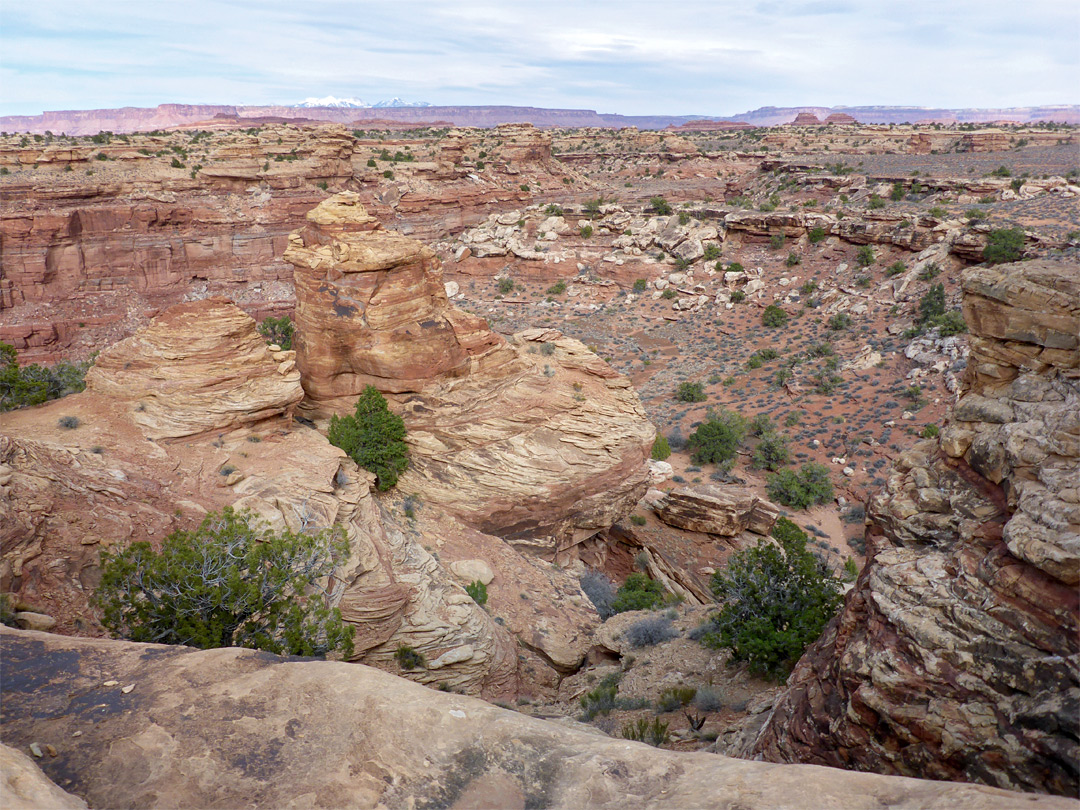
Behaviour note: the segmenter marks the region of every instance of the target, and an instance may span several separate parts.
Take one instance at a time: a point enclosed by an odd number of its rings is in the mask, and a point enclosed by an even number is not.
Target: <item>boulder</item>
[[[0,745],[0,793],[6,810],[86,810],[87,805],[85,801],[63,790],[47,777],[33,760],[25,754],[6,745]]]
[[[700,485],[692,487],[682,487],[670,493],[657,510],[658,517],[666,523],[679,528],[730,537],[738,535],[747,530],[763,535],[768,535],[779,513],[777,507],[746,489],[713,485]]]

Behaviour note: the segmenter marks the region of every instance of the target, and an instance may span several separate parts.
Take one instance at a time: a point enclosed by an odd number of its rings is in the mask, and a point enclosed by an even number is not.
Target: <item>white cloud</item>
[[[732,113],[767,104],[921,104],[929,106],[999,106],[1076,101],[1078,66],[1076,42],[1080,14],[1074,2],[1030,0],[1022,6],[998,0],[774,0],[759,3],[699,0],[671,3],[614,0],[527,2],[418,2],[190,0],[183,5],[121,1],[41,0],[6,6],[0,42],[0,108],[5,113],[166,102],[285,103],[313,95],[353,95],[368,99],[398,96],[438,103],[582,106],[622,113]]]

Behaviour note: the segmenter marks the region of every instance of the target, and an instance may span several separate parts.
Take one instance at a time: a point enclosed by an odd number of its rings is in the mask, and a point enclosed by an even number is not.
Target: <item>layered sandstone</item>
[[[920,443],[902,455],[885,489],[870,502],[868,531],[871,556],[841,614],[798,664],[784,693],[748,753],[776,761],[799,761],[942,779],[965,779],[1014,789],[1075,795],[1080,785],[1077,716],[1080,706],[1077,584],[1080,579],[1080,349],[1080,274],[1071,263],[1043,261],[974,269],[964,274],[964,312],[972,333],[965,389],[940,440]]]
[[[654,433],[629,382],[579,343],[553,330],[529,330],[508,341],[491,331],[484,320],[452,307],[446,297],[440,266],[432,251],[415,240],[382,228],[352,194],[340,193],[309,213],[309,225],[291,236],[286,259],[296,266],[298,362],[307,396],[305,407],[316,417],[349,411],[367,384],[398,397],[409,434],[411,466],[399,485],[483,531],[504,537],[552,559],[626,514],[645,491],[647,459]]]
[[[251,318],[227,299],[212,298],[172,307],[139,332],[102,352],[86,376],[87,390],[129,404],[133,409],[131,417],[151,439],[175,439],[212,431],[224,431],[274,420],[286,425],[304,394],[291,352],[272,352],[258,333]]]
[[[115,641],[72,639],[4,628],[0,633],[3,646],[5,701],[2,732],[9,745],[24,747],[37,740],[54,746],[59,756],[40,761],[45,772],[94,807],[168,806],[447,807],[743,807],[749,810],[825,806],[847,810],[882,807],[962,810],[1014,808],[1019,800],[1033,808],[1074,808],[1075,802],[1053,797],[1024,797],[991,788],[742,761],[709,754],[667,751],[516,713],[464,696],[441,693],[370,668],[339,663],[293,660],[236,648],[203,651]]]

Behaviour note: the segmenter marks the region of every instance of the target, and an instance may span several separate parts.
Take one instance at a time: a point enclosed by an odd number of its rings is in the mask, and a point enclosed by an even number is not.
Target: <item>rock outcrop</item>
[[[747,762],[704,753],[680,753],[607,737],[589,729],[536,719],[459,695],[444,694],[367,667],[292,659],[232,648],[205,651],[113,641],[73,639],[5,628],[0,633],[3,646],[4,740],[12,746],[52,745],[58,755],[41,760],[44,771],[93,807],[305,806],[310,807],[588,807],[592,808],[737,806],[751,810],[821,806],[850,810],[877,807],[968,810],[1076,808],[1074,801],[1049,796],[1028,797],[980,786],[947,784],[818,768]]]
[[[483,319],[455,309],[447,300],[439,264],[429,247],[382,227],[364,210],[355,194],[342,193],[326,201],[309,213],[309,226],[291,236],[286,258],[296,266],[298,363],[307,396],[303,407],[316,417],[351,411],[360,392],[369,384],[396,397],[407,426],[412,464],[398,486],[453,514],[480,531],[500,536],[552,560],[628,513],[646,490],[647,458],[655,434],[630,383],[580,343],[553,330],[526,330],[508,341],[490,330]]]
[[[659,518],[670,525],[689,530],[731,537],[748,530],[759,535],[767,535],[778,517],[779,509],[773,504],[755,495],[750,490],[710,485],[701,485],[694,487],[681,487],[664,496],[654,507]]]
[[[756,741],[744,753],[776,761],[801,761],[888,773],[980,782],[1013,789],[1075,795],[1080,785],[1077,718],[1080,707],[1077,582],[1080,566],[1080,274],[1074,264],[1040,261],[971,270],[963,277],[965,317],[973,334],[964,392],[939,440],[922,442],[902,455],[886,487],[870,502],[868,532],[870,558],[842,612],[799,663]]]
[[[225,431],[272,421],[279,426],[291,422],[293,411],[304,395],[292,352],[270,351],[248,315],[226,299],[215,298],[174,306],[135,335],[101,352],[86,376],[89,391],[129,404],[133,409],[131,417],[151,439],[175,439],[213,431]]]

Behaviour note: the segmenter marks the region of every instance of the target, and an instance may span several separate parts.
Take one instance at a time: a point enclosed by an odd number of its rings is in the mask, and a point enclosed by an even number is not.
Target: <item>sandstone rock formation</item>
[[[535,719],[459,695],[442,694],[367,667],[290,659],[235,648],[204,651],[112,641],[75,639],[4,629],[0,633],[3,646],[5,704],[1,730],[7,743],[22,748],[35,741],[55,746],[57,757],[42,760],[44,771],[94,807],[308,806],[313,807],[589,807],[593,808],[738,806],[752,810],[825,806],[847,810],[878,807],[965,810],[1004,808],[1076,808],[1076,802],[1053,797],[1028,797],[980,786],[946,784],[817,768],[753,763],[702,753],[676,753],[601,735],[591,730]]]
[[[475,603],[410,530],[404,529],[370,491],[372,478],[316,431],[287,419],[303,392],[289,352],[270,352],[250,317],[222,299],[180,305],[162,314],[151,326],[107,351],[94,371],[88,391],[41,407],[5,414],[0,451],[0,588],[57,619],[61,632],[101,633],[87,600],[100,579],[99,552],[137,540],[155,540],[178,528],[192,528],[206,511],[229,505],[250,509],[274,526],[297,530],[338,525],[347,533],[351,554],[335,575],[331,599],[357,628],[354,659],[397,670],[394,653],[402,643],[421,651],[430,664],[412,675],[418,680],[493,697],[510,695],[517,689],[518,655],[509,633]],[[59,413],[78,420],[79,428],[66,431],[56,426]],[[559,624],[552,641],[569,636]]]
[[[279,426],[288,424],[303,394],[292,352],[270,351],[248,315],[226,299],[212,298],[172,307],[135,335],[101,352],[86,377],[88,391],[126,403],[133,408],[131,417],[151,439],[175,439],[212,431],[224,431],[274,420]]]
[[[1074,263],[1042,261],[972,269],[964,275],[964,311],[973,335],[964,391],[939,441],[924,441],[902,455],[885,490],[873,499],[868,515],[870,558],[842,612],[800,662],[749,753],[775,761],[804,761],[879,772],[976,781],[1007,788],[1075,795],[1080,784],[1077,718],[1080,705],[1077,586],[1080,564],[1080,276]]]
[[[363,208],[355,194],[340,193],[309,213],[309,226],[291,236],[286,258],[296,266],[298,346],[297,361],[307,395],[304,407],[316,417],[351,411],[358,394],[369,384],[398,397],[408,431],[412,466],[398,484],[488,534],[496,534],[551,559],[625,515],[645,492],[648,458],[654,433],[630,384],[580,343],[552,330],[527,330],[508,341],[488,329],[486,321],[450,306],[434,252],[417,241],[383,229]]]

